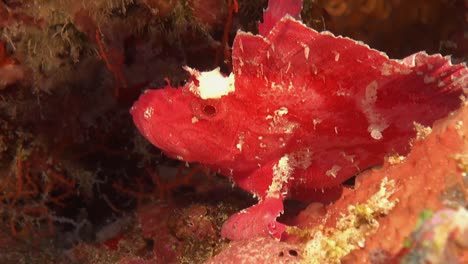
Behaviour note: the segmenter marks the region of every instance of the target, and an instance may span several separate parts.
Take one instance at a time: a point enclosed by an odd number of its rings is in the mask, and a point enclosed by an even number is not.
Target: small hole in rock
[[[294,256],[298,256],[298,252],[295,250],[290,250],[288,251],[289,255]]]
[[[279,254],[279,257],[283,257],[284,255],[283,251],[282,253],[281,251]]]

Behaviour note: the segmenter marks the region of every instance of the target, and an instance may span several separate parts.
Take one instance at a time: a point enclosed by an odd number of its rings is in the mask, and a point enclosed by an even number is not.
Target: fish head
[[[147,90],[132,107],[130,111],[137,128],[145,138],[171,157],[190,162],[198,162],[206,164],[217,164],[233,159],[233,150],[236,144],[238,127],[241,122],[244,108],[238,105],[239,101],[235,98],[234,75],[226,76],[217,69],[207,72],[201,72],[185,67],[191,77],[183,87],[175,88],[168,85],[164,88],[160,89]]]

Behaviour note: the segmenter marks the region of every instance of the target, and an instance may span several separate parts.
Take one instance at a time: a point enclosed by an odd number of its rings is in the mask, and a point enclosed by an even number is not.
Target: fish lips
[[[134,122],[140,133],[154,145],[160,148],[172,156],[187,155],[188,151],[177,138],[177,133],[178,129],[174,125],[180,124],[180,119],[184,117],[189,110],[186,103],[180,102],[180,92],[176,89],[163,89],[161,90],[149,90],[142,94],[130,110]]]

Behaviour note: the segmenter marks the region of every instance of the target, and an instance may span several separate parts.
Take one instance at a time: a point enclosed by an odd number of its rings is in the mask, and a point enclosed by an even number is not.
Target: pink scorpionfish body
[[[467,68],[463,65],[452,65],[446,57],[418,53],[401,60],[392,60],[382,53],[350,39],[335,36],[327,32],[318,33],[290,16],[284,16],[263,36],[239,31],[233,43],[233,73],[224,76],[218,69],[204,73],[185,67],[191,77],[184,87],[149,90],[140,97],[131,110],[135,124],[143,135],[153,144],[164,151],[168,156],[189,162],[200,162],[230,178],[239,186],[257,197],[260,203],[231,217],[223,226],[222,235],[231,239],[241,239],[259,235],[272,235],[279,238],[286,227],[275,220],[283,210],[283,198],[290,197],[304,200],[316,195],[315,191],[334,187],[366,168],[382,163],[386,154],[408,154],[410,141],[415,135],[414,122],[430,127],[433,122],[459,107],[467,85]]]

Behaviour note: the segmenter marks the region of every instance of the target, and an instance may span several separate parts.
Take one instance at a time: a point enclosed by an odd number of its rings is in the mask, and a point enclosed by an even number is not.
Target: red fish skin
[[[223,228],[222,235],[231,239],[243,239],[258,235],[271,235],[279,238],[285,227],[274,220],[283,210],[282,200],[286,197],[305,199],[318,189],[335,188],[343,181],[369,167],[381,164],[387,154],[407,154],[410,148],[410,140],[415,137],[414,122],[427,126],[458,108],[461,102],[460,96],[467,94],[467,67],[461,64],[452,65],[448,59],[439,55],[415,54],[403,60],[390,60],[386,55],[353,40],[314,31],[288,15],[280,20],[266,37],[242,32],[237,33],[233,46],[233,73],[235,77],[235,91],[215,99],[203,99],[191,90],[197,83],[195,75],[183,87],[176,89],[168,86],[163,89],[151,90],[142,95],[131,110],[136,126],[149,141],[172,157],[191,162],[200,162],[228,177],[242,188],[258,197],[260,203],[232,217]],[[207,114],[202,111],[207,105],[216,112]]]

